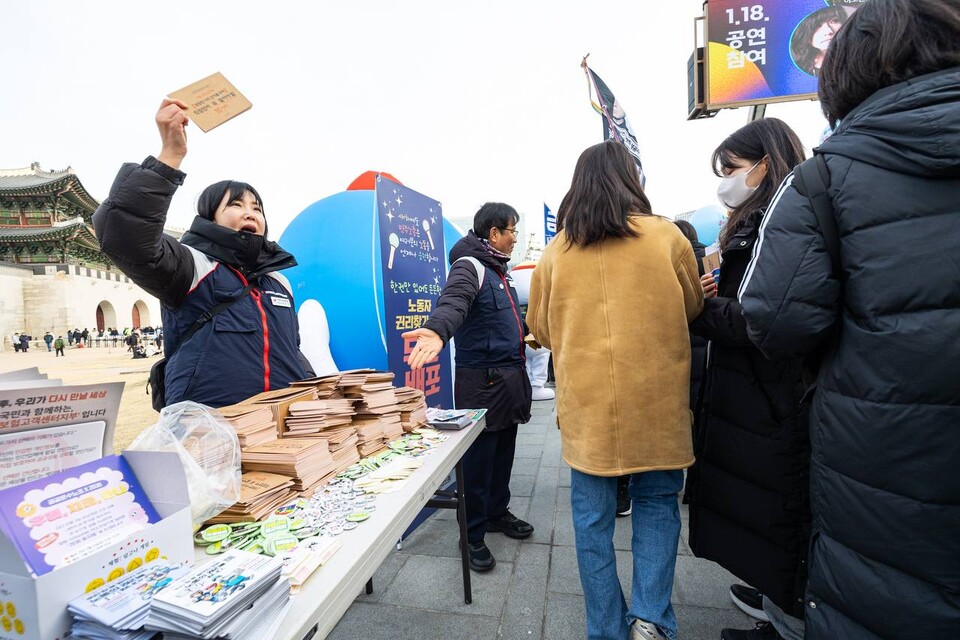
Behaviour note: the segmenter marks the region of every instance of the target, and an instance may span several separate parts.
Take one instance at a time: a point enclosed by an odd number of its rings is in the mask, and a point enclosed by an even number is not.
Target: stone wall
[[[0,268],[0,283],[3,293],[0,305],[0,333],[4,338],[4,349],[10,349],[9,337],[16,331],[25,331],[39,341],[46,331],[66,337],[66,331],[73,328],[95,330],[97,325],[96,314],[99,305],[103,303],[105,327],[113,326],[120,329],[133,326],[132,309],[136,303],[141,307],[141,326],[156,326],[161,324],[159,301],[148,294],[119,272],[100,270],[70,265],[47,265],[36,269],[38,273],[28,274],[8,275],[14,268]]]
[[[32,276],[32,272],[27,269],[0,265],[0,337],[0,344],[5,349],[10,349],[10,337],[14,331],[19,331],[25,324],[25,317],[23,301],[23,293],[26,283]]]

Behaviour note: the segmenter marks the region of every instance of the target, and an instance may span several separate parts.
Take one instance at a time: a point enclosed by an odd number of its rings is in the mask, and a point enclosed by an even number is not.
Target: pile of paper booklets
[[[422,391],[408,387],[394,388],[394,373],[365,368],[296,382],[290,388],[262,393],[220,411],[234,427],[241,441],[243,495],[241,501],[210,523],[257,520],[270,511],[269,506],[297,496],[309,497],[316,488],[324,485],[336,474],[359,462],[361,458],[383,451],[389,442],[426,423],[426,401]],[[282,483],[277,476],[287,477],[292,484]]]
[[[161,631],[166,639],[189,638],[248,640],[273,637],[290,605],[290,583],[281,574],[282,565],[280,559],[236,550],[231,550],[211,561],[193,568],[156,561],[71,602],[68,609],[75,619],[71,631],[73,637],[109,640],[147,640]]]

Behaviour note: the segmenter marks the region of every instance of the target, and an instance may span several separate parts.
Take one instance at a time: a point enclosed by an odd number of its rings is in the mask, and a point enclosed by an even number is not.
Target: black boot
[[[500,532],[511,538],[522,539],[529,537],[534,532],[534,527],[528,523],[518,518],[507,510],[502,516],[488,519],[486,530],[488,532]]]
[[[469,567],[476,572],[485,572],[493,569],[496,563],[495,559],[490,551],[483,541],[478,543],[468,543]]]

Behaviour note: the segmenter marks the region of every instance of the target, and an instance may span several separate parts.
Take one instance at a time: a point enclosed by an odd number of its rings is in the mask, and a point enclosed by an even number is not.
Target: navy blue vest
[[[299,358],[298,325],[292,295],[275,275],[262,275],[252,292],[215,317],[181,345],[181,338],[202,313],[224,301],[236,298],[247,284],[242,275],[227,265],[212,260],[200,267],[199,281],[176,310],[163,306],[162,311],[165,347],[169,356],[165,374],[166,404],[189,400],[216,407],[234,404],[263,391],[287,387],[292,382],[306,376]]]
[[[518,295],[509,274],[503,276],[493,268],[485,266],[484,280],[465,320],[454,335],[456,343],[456,366],[471,368],[520,368],[525,364],[524,336]]]

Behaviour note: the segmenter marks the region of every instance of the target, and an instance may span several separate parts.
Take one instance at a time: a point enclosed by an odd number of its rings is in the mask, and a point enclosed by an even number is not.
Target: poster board
[[[411,371],[407,361],[416,341],[402,338],[403,333],[419,328],[429,319],[446,282],[445,249],[441,203],[378,174],[376,179],[375,204],[379,243],[380,273],[382,279],[384,332],[389,370],[394,373],[396,386],[407,386],[423,390],[429,407],[453,408],[453,373],[450,361],[450,347],[446,345],[436,358],[417,371]]]
[[[42,381],[31,380],[23,383],[31,386],[0,390],[0,470],[0,487],[9,486],[34,478],[45,469],[51,473],[113,453],[113,440],[124,383],[120,382],[85,385],[45,387],[35,384]],[[30,465],[22,464],[23,456],[30,456]]]

